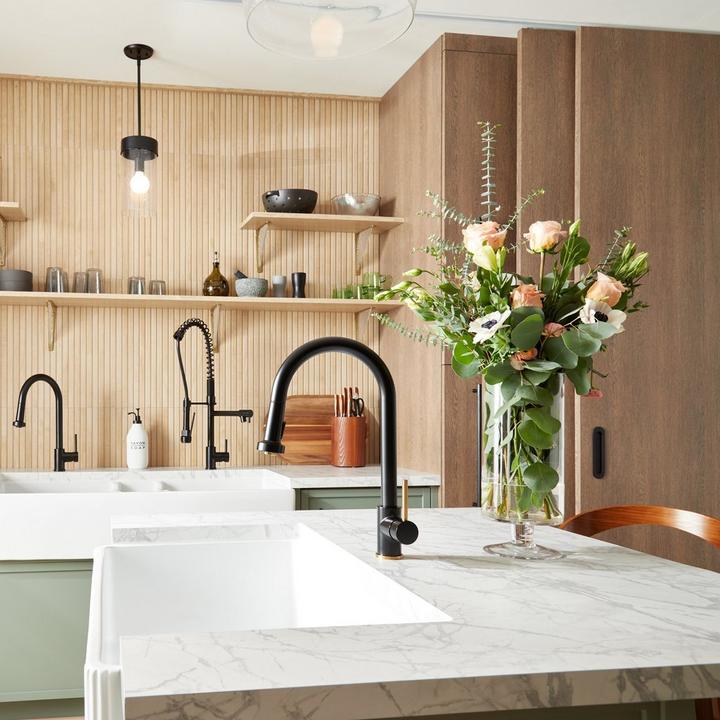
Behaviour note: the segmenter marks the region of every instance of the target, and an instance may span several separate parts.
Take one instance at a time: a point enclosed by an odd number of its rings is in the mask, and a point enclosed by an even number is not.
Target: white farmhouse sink
[[[0,473],[0,560],[67,559],[90,559],[96,547],[111,543],[111,518],[117,516],[164,514],[294,510],[295,504],[294,492],[288,479],[261,468],[208,471],[193,470],[66,472],[67,473],[29,472]]]
[[[93,572],[85,678],[86,720],[120,720],[124,717],[120,639],[124,636],[225,632],[291,628],[441,622],[452,619],[438,609],[300,523],[289,531],[288,526],[263,526],[263,534],[271,539],[211,543],[124,545],[103,547],[97,549]]]

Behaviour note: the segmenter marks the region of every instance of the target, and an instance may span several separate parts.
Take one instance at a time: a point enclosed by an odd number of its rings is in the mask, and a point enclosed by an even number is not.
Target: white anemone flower
[[[607,303],[590,299],[586,299],[585,304],[581,310],[579,316],[582,323],[591,324],[599,321],[606,322],[616,328],[616,333],[620,333],[624,331],[623,325],[627,316],[625,312],[611,308]]]
[[[511,313],[510,309],[503,312],[495,311],[472,321],[469,325],[469,331],[474,333],[474,342],[477,344],[482,344],[493,336],[505,323]]]

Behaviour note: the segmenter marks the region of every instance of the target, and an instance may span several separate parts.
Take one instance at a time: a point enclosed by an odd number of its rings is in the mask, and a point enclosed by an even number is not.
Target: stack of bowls
[[[23,270],[7,269],[0,269],[0,291],[11,291],[16,292],[20,291],[27,292],[32,291],[32,282],[33,276],[31,272]]]

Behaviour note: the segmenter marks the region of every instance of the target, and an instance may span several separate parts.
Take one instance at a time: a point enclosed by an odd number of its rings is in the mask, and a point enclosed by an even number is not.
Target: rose
[[[480,223],[472,223],[462,230],[464,245],[469,252],[473,254],[477,253],[484,244],[495,250],[497,250],[504,245],[505,240],[507,233],[507,228],[502,229],[499,223],[492,221],[487,221]]]
[[[535,359],[538,354],[537,348],[533,348],[523,351],[518,351],[511,356],[510,361],[511,366],[516,370],[521,371],[525,366],[526,361]]]
[[[596,280],[586,292],[586,298],[592,300],[604,302],[612,308],[618,303],[622,295],[627,289],[621,282],[599,271]]]
[[[562,324],[553,322],[549,322],[545,324],[542,334],[547,337],[554,338],[560,337],[565,331],[565,328]]]
[[[528,241],[528,248],[530,252],[536,253],[540,253],[548,251],[555,247],[559,242],[567,237],[567,231],[562,231],[562,227],[560,223],[552,220],[546,221],[537,221],[531,224],[528,232],[522,236]]]
[[[513,291],[511,297],[511,304],[513,308],[526,307],[535,307],[542,308],[542,299],[545,295],[538,290],[537,286],[533,284],[524,284],[520,283]]]

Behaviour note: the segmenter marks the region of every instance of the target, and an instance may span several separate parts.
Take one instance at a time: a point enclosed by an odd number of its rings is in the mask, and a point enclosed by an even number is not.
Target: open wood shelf
[[[5,226],[7,222],[18,222],[26,220],[25,214],[20,206],[18,202],[12,202],[0,201],[0,267],[4,267],[6,260],[6,230]]]
[[[350,313],[356,316],[356,334],[362,334],[361,317],[366,327],[371,310],[390,312],[401,308],[404,304],[396,302],[352,299],[245,297],[215,297],[180,295],[148,295],[22,292],[0,291],[0,306],[33,307],[46,307],[47,314],[48,351],[54,350],[56,339],[57,309],[65,307],[137,309],[167,309],[171,308],[206,309],[210,311],[210,325],[217,353],[218,344],[217,333],[220,311],[239,312],[268,311],[283,312]]]
[[[237,311],[327,312],[342,313],[359,313],[374,309],[389,311],[401,307],[403,303],[391,302],[379,302],[371,300],[316,298],[231,297],[218,297],[175,295],[148,295],[28,292],[0,292],[0,305],[27,306],[43,306],[50,302],[57,307],[115,308],[209,308],[220,307],[224,310]]]
[[[265,241],[268,230],[308,232],[325,232],[346,233],[354,235],[356,264],[356,274],[360,275],[362,257],[366,250],[367,235],[381,235],[404,223],[404,219],[397,217],[346,215],[303,213],[283,213],[251,212],[239,228],[246,230],[253,230],[255,234],[256,269],[259,274],[263,271]]]

